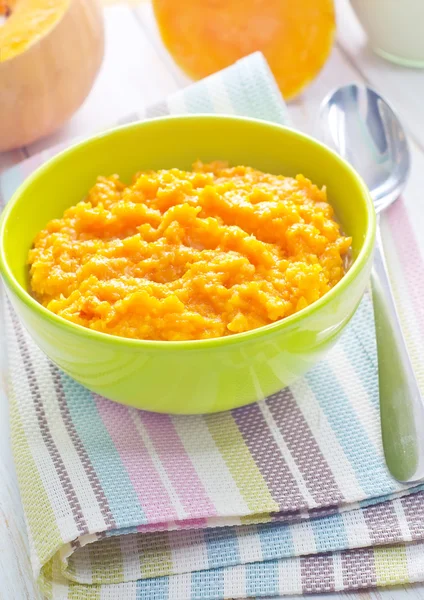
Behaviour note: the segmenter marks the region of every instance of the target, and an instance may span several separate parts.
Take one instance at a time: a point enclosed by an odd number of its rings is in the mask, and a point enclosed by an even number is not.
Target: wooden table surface
[[[29,146],[12,152],[0,154],[0,171],[54,144],[97,131],[139,108],[159,100],[191,82],[174,65],[160,41],[149,2],[113,4],[105,8],[106,50],[103,66],[94,87],[84,105],[64,127],[53,135]],[[367,82],[387,97],[398,111],[409,133],[413,160],[411,176],[405,194],[407,201],[423,202],[422,191],[424,180],[424,71],[407,69],[395,66],[374,55],[367,47],[364,33],[355,18],[347,0],[337,0],[338,38],[330,59],[317,79],[300,98],[290,104],[289,111],[294,124],[302,131],[313,134],[318,107],[324,96],[334,87],[352,81]],[[5,359],[1,360],[4,344],[0,342],[0,363],[3,367],[0,382],[0,600],[42,600],[32,579],[28,555],[25,529],[16,481],[10,453],[8,422],[8,407],[3,384]],[[368,593],[313,596],[317,600],[342,598],[350,599],[393,600],[424,599],[424,585],[416,585],[405,588],[395,588]]]

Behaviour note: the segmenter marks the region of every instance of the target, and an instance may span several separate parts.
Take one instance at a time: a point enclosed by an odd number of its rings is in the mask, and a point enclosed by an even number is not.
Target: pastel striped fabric
[[[188,417],[152,414],[114,404],[87,391],[56,368],[34,344],[6,302],[6,314],[13,448],[29,536],[34,573],[49,600],[222,600],[226,598],[264,597],[365,588],[424,580],[424,487],[407,488],[395,482],[386,471],[380,437],[376,356],[372,306],[366,296],[348,328],[328,357],[296,384],[255,405],[216,415]],[[168,98],[165,102],[127,120],[146,118],[168,113],[215,112],[246,115],[286,124],[286,109],[263,56],[256,53],[229,68]],[[423,352],[424,310],[422,302],[424,283],[419,233],[424,230],[424,217],[418,208],[399,202],[392,208],[383,224],[396,295],[420,384],[424,383],[420,358]],[[19,164],[0,178],[0,192],[5,202],[29,172],[56,152],[57,148]]]

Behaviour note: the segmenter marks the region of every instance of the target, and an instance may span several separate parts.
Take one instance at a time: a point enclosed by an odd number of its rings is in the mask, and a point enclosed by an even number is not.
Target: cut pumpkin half
[[[153,0],[154,11],[163,42],[176,62],[191,78],[199,79],[228,66],[240,58],[258,50],[263,52],[272,70],[284,97],[288,100],[298,95],[307,84],[313,80],[325,63],[331,51],[335,29],[335,20],[333,0]]]
[[[96,0],[0,0],[0,103],[0,152],[27,145],[56,130],[77,110],[89,92],[102,62],[104,44],[103,39],[103,20],[100,6]]]

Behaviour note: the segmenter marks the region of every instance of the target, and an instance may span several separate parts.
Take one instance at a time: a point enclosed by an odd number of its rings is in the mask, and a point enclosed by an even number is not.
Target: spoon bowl
[[[406,135],[398,117],[392,107],[373,89],[355,84],[350,84],[339,88],[327,96],[322,103],[320,113],[320,122],[325,125],[322,130],[325,143],[335,149],[361,174],[368,186],[377,212],[381,211],[399,198],[406,184],[410,169],[410,154]]]

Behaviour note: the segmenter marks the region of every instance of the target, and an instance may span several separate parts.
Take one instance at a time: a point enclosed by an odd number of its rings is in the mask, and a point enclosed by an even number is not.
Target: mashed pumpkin
[[[29,255],[31,288],[36,298],[48,309],[68,320],[94,330],[125,337],[153,340],[189,340],[219,337],[250,330],[277,321],[306,307],[324,295],[343,277],[352,239],[342,235],[325,193],[300,174],[295,178],[267,174],[245,166],[232,167],[220,162],[205,164],[197,161],[190,172],[175,169],[137,173],[131,185],[124,184],[118,176],[100,177],[85,199],[67,210],[61,218],[53,220],[37,236]]]

